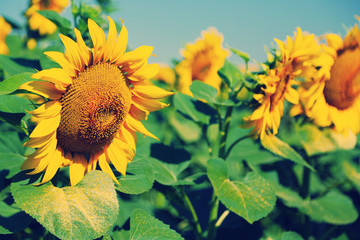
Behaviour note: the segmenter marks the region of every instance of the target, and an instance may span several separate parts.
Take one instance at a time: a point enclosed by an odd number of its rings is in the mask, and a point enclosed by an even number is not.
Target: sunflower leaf
[[[30,76],[34,73],[19,73],[21,74],[17,74],[10,77],[1,82],[0,83],[0,95],[3,95],[11,93],[18,89],[23,83],[33,80]]]
[[[140,194],[149,191],[152,187],[154,180],[154,176],[151,164],[146,159],[137,157],[128,165],[127,172],[131,174],[126,174],[126,177],[122,177],[119,179],[120,186],[116,186],[116,189],[121,192],[128,194]]]
[[[15,59],[11,59],[10,57],[4,55],[0,55],[0,68],[3,69],[6,78],[16,74],[20,74],[26,72],[31,72],[35,73],[36,72],[34,68],[32,67],[27,67],[20,64],[15,61]]]
[[[25,110],[30,111],[34,109],[34,107],[32,103],[27,99],[13,95],[0,95],[0,111],[8,113],[25,113]]]
[[[211,102],[216,102],[217,91],[216,88],[213,87],[207,84],[197,80],[191,84],[190,89],[193,94],[195,98],[205,100]]]
[[[227,85],[232,89],[240,85],[238,84],[244,80],[244,77],[240,70],[236,67],[230,62],[226,60],[225,61],[224,65],[218,72],[218,74]]]
[[[117,218],[119,207],[114,185],[109,175],[103,172],[94,170],[88,173],[80,183],[72,187],[56,188],[49,182],[37,187],[28,183],[29,181],[25,174],[21,173],[15,176],[11,188],[11,192],[17,205],[44,226],[50,232],[59,238],[64,239],[92,239],[100,237],[114,224]]]
[[[180,234],[170,228],[170,227],[143,210],[137,208],[132,214],[130,220],[130,239],[134,240],[139,239],[155,240],[156,239],[183,239]]]
[[[181,174],[185,169],[189,167],[191,161],[187,161],[175,164],[166,163],[155,159],[152,159],[151,161],[153,168],[155,179],[155,180],[161,184],[169,186],[184,185],[193,185],[194,183],[192,179],[197,177],[197,176],[186,178],[182,178]]]
[[[311,170],[314,171],[316,170],[304,160],[301,156],[301,155],[296,152],[292,147],[275,136],[273,136],[265,135],[263,139],[261,141],[262,146],[271,152],[282,157],[286,159],[288,159],[298,164],[305,166]]]
[[[303,239],[298,233],[290,231],[286,232],[284,232],[281,236],[281,240],[303,240]]]
[[[214,158],[208,161],[207,166],[207,173],[213,187],[216,195],[219,199],[228,209],[242,217],[250,223],[252,223],[268,215],[274,208],[276,200],[275,191],[271,185],[265,179],[255,172],[251,172],[247,174],[243,181],[231,181],[228,177],[228,170],[224,159]]]

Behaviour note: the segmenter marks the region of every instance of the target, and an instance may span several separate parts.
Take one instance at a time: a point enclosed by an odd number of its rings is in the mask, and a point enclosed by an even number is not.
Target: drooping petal
[[[128,143],[131,148],[134,152],[136,149],[136,145],[137,139],[136,132],[128,128],[126,124],[122,124],[120,128],[119,134],[117,137],[121,139],[122,141]]]
[[[175,94],[174,92],[170,92],[156,86],[142,83],[135,83],[133,84],[134,88],[132,90],[133,94],[140,97],[152,99],[159,99],[167,97]]]
[[[37,167],[32,171],[26,174],[31,175],[36,174],[41,172],[45,170],[45,169],[52,160],[56,150],[57,142],[58,141],[54,140],[52,141],[51,141],[49,146],[48,149],[47,154],[43,157],[38,157],[41,158],[41,159]]]
[[[114,181],[118,184],[120,185],[120,184],[114,174],[112,170],[107,161],[105,154],[103,154],[99,156],[99,165],[103,172],[104,171],[106,174],[107,172],[112,179]]]
[[[133,116],[137,119],[142,120],[147,120],[149,113],[149,112],[138,107],[137,105],[133,103],[130,108],[130,111],[132,115]]]
[[[156,111],[166,107],[170,105],[156,100],[142,98],[142,97],[133,96],[132,98],[133,102],[137,104],[139,106],[145,110],[146,110],[150,112]]]
[[[112,163],[118,172],[119,172],[125,176],[126,175],[126,171],[128,159],[129,155],[126,154],[122,148],[120,148],[118,144],[115,143],[120,142],[122,141],[118,139],[114,139],[112,143],[106,148],[105,147],[105,152],[107,157]],[[127,143],[122,143],[125,144]]]
[[[51,134],[56,130],[60,123],[60,120],[61,116],[59,113],[57,116],[52,118],[46,119],[41,120],[32,133],[31,132],[30,138],[36,138],[45,136]]]
[[[53,177],[61,166],[63,161],[64,155],[63,151],[58,149],[56,149],[52,159],[50,161],[47,167],[43,178],[41,182],[39,183],[41,184],[45,183],[52,179]]]
[[[34,138],[30,138],[24,145],[25,147],[40,148],[44,147],[47,144],[52,140],[55,138],[56,134],[55,130],[53,133],[42,137]]]
[[[59,101],[50,101],[48,102],[41,105],[41,106],[34,110],[29,112],[31,114],[35,117],[38,118],[52,118],[56,116],[60,113],[62,107]]]
[[[141,122],[142,121],[137,120],[130,115],[129,114],[126,118],[126,123],[127,125],[130,129],[138,132],[153,138],[159,140],[159,139],[147,130]]]
[[[73,161],[69,167],[70,181],[71,186],[73,186],[80,182],[83,178],[87,169],[87,161],[84,155],[82,154],[75,153],[73,157]]]
[[[19,87],[19,89],[23,89],[37,94],[49,99],[56,100],[62,97],[62,96],[64,92],[57,89],[53,83],[42,81],[30,81],[23,84]]]

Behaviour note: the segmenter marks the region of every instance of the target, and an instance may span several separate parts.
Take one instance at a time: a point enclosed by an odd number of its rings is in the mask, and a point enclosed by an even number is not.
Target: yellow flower
[[[218,76],[217,72],[224,64],[225,59],[230,53],[222,47],[223,37],[215,28],[208,28],[210,29],[201,32],[202,38],[197,39],[195,43],[186,45],[186,48],[181,50],[181,54],[185,59],[176,66],[175,70],[179,76],[177,85],[177,89],[184,94],[191,95],[190,86],[194,80],[198,80],[210,85],[217,89],[219,93],[220,91],[221,78]]]
[[[8,24],[2,16],[0,16],[0,54],[8,54],[9,52],[8,46],[7,45],[5,41],[5,40],[7,36],[11,31],[11,27],[9,23]]]
[[[349,31],[344,40],[339,36],[335,34],[327,34],[326,37],[328,47],[327,51],[332,58],[331,68],[328,72],[327,77],[317,78],[312,81],[305,84],[299,89],[301,97],[301,107],[293,111],[300,114],[302,111],[316,124],[323,127],[332,126],[339,132],[345,134],[350,130],[355,134],[360,133],[360,31],[356,23],[355,26]]]
[[[159,71],[155,77],[154,75],[154,80],[162,81],[168,85],[169,89],[172,89],[175,83],[175,73],[173,69],[166,64],[159,64]]]
[[[88,20],[89,31],[93,44],[93,49],[89,49],[85,44],[79,31],[75,27],[76,43],[70,38],[60,34],[61,39],[66,49],[65,54],[53,51],[44,53],[62,67],[43,70],[31,76],[42,81],[34,81],[23,84],[20,88],[40,95],[50,100],[30,113],[40,121],[34,130],[25,146],[37,148],[22,165],[22,169],[35,169],[27,174],[34,174],[45,172],[41,183],[49,181],[60,167],[69,166],[71,186],[77,184],[87,172],[96,169],[98,163],[102,170],[110,175],[114,181],[118,182],[108,163],[112,162],[117,171],[125,175],[128,162],[132,161],[136,150],[136,132],[158,139],[145,128],[141,121],[147,119],[149,112],[161,109],[169,105],[155,100],[174,94],[147,83],[148,79],[154,76],[158,70],[158,64],[148,64],[147,60],[152,54],[153,47],[142,46],[132,51],[125,53],[128,37],[128,33],[124,24],[118,37],[114,21],[109,17],[109,36],[106,38],[103,30],[92,20]]]
[[[280,50],[280,60],[274,69],[269,69],[265,75],[259,75],[260,83],[264,85],[260,94],[254,94],[253,98],[259,103],[258,108],[249,116],[244,118],[245,123],[244,127],[254,127],[251,135],[263,139],[265,135],[277,135],[283,113],[285,99],[293,104],[299,103],[299,94],[292,86],[299,84],[298,78],[308,76],[319,76],[328,73],[322,69],[329,65],[329,59],[323,56],[325,53],[323,49],[318,43],[313,34],[303,34],[299,27],[294,34],[294,39],[288,37],[285,42],[275,39],[279,46]]]
[[[36,47],[37,43],[35,39],[34,38],[30,38],[29,40],[28,38],[27,44],[27,48],[30,50],[32,50]]]
[[[70,4],[68,0],[32,0],[30,6],[26,12],[25,13],[25,14],[28,18],[28,23],[31,30],[39,31],[39,34],[42,35],[51,34],[55,32],[57,28],[55,24],[51,21],[44,17],[35,11],[44,10],[52,10],[59,13],[66,7]]]

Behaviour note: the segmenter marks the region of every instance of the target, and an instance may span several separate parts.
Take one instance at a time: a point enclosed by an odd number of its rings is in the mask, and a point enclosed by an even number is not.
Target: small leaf
[[[135,240],[139,239],[156,240],[162,240],[175,239],[173,240],[179,239],[183,239],[180,234],[170,228],[170,227],[141,209],[136,209],[132,214],[130,220],[130,238],[128,239]]]
[[[190,89],[193,94],[195,98],[205,100],[211,102],[216,102],[217,92],[216,88],[213,87],[207,84],[197,80],[191,84]]]
[[[83,180],[75,186],[71,187],[58,188],[53,186],[50,182],[37,187],[26,182],[23,173],[17,175],[14,181],[11,185],[11,192],[17,205],[44,226],[49,231],[54,235],[62,239],[92,239],[100,237],[113,225],[117,218],[119,207],[114,185],[109,175],[103,172],[94,170],[86,174]]]
[[[235,54],[240,57],[245,61],[246,65],[247,65],[250,59],[250,56],[246,53],[241,51],[234,48],[229,47],[230,50]]]
[[[210,120],[211,116],[216,116],[215,110],[210,107],[204,103],[193,98],[187,95],[181,93],[177,93],[173,98],[174,105],[177,110],[178,111],[186,117],[196,122],[203,124],[208,124]]]
[[[230,62],[226,60],[225,61],[224,65],[218,72],[218,74],[229,87],[232,88],[239,87],[239,83],[243,81],[244,78],[243,75],[240,70],[236,67]]]
[[[40,11],[36,11],[40,14],[54,23],[58,27],[60,32],[66,35],[70,33],[72,31],[71,22],[67,19],[59,15],[60,14],[56,12],[51,10],[42,10]]]
[[[190,162],[191,161],[188,161],[176,164],[171,164],[162,162],[155,159],[151,160],[156,181],[164,185],[172,186],[179,185],[192,185],[195,183],[192,181],[188,181],[190,180],[183,179],[180,177],[182,172],[189,166]]]
[[[286,159],[288,159],[296,163],[307,167],[313,171],[315,171],[315,169],[310,165],[291,147],[286,143],[282,141],[278,138],[276,136],[270,135],[265,135],[263,139],[261,141],[262,146],[271,152],[282,157]]]
[[[358,218],[358,213],[351,199],[347,196],[341,193],[332,191],[324,196],[307,202],[307,204],[302,208],[300,208],[300,211],[310,216],[314,220],[320,222],[324,222],[336,225],[344,225],[352,223]]]
[[[152,187],[154,180],[154,176],[152,167],[149,161],[145,160],[147,159],[136,157],[132,162],[128,164],[127,172],[131,174],[126,174],[126,177],[122,177],[119,179],[120,186],[116,186],[116,189],[121,192],[128,194],[140,194],[149,191]]]
[[[32,103],[27,99],[13,95],[0,95],[0,111],[8,113],[25,113],[25,110],[30,111],[34,109],[34,107]]]
[[[236,181],[231,181],[228,177],[228,170],[225,161],[221,159],[215,158],[209,160],[207,169],[209,178],[214,188],[215,194],[224,205],[230,210],[242,217],[250,223],[252,223],[268,215],[274,208],[276,200],[275,192],[271,185],[262,177],[258,174],[254,172],[249,172],[242,182]]]
[[[30,76],[34,73],[19,73],[21,74],[17,74],[10,77],[1,82],[0,83],[0,95],[8,94],[13,92],[19,88],[23,83],[34,80]]]

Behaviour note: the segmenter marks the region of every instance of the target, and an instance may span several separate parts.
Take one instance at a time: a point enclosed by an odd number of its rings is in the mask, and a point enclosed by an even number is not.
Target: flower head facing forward
[[[0,54],[8,54],[9,52],[8,46],[7,45],[5,41],[7,36],[11,31],[12,28],[11,27],[9,23],[7,23],[5,19],[1,16],[0,17]]]
[[[197,39],[195,43],[191,44],[187,44],[185,49],[182,49],[181,53],[185,59],[176,66],[175,70],[179,76],[177,87],[179,91],[185,94],[192,95],[189,87],[195,79],[210,85],[217,89],[219,93],[221,80],[217,73],[219,69],[223,66],[226,58],[230,53],[222,47],[223,37],[215,28],[208,28],[210,29],[201,32],[202,38]]]
[[[37,11],[42,10],[51,10],[60,13],[63,9],[69,5],[69,1],[67,0],[32,0],[30,6],[26,12],[25,13],[25,14],[28,18],[28,22],[30,29],[35,31],[39,31],[39,34],[42,35],[51,34],[55,32],[57,28],[55,24],[51,21],[39,14]]]
[[[87,172],[96,168],[97,164],[117,182],[116,178],[109,165],[110,161],[118,171],[125,176],[127,163],[133,159],[136,149],[136,132],[155,138],[157,138],[142,125],[141,120],[146,120],[150,112],[158,110],[168,105],[156,100],[174,94],[152,85],[147,80],[155,75],[158,70],[158,64],[148,64],[147,60],[152,53],[153,47],[143,46],[129,52],[125,52],[128,37],[128,33],[124,24],[118,37],[115,24],[109,17],[110,25],[107,39],[104,32],[96,23],[89,19],[89,30],[94,48],[90,49],[86,46],[79,31],[75,28],[76,42],[65,36],[59,35],[66,49],[65,54],[58,52],[46,52],[45,54],[58,63],[62,67],[43,70],[31,76],[42,81],[34,81],[23,84],[21,88],[40,95],[50,100],[30,113],[40,121],[31,134],[26,146],[37,148],[22,165],[22,169],[35,169],[28,174],[45,173],[41,183],[49,181],[60,167],[69,166],[71,186],[77,184]]]
[[[279,46],[280,50],[280,59],[276,64],[275,68],[269,70],[263,75],[259,75],[259,82],[265,86],[262,89],[262,93],[254,94],[254,98],[259,104],[256,110],[249,116],[244,118],[245,123],[244,127],[254,127],[251,135],[263,139],[265,135],[277,135],[284,108],[284,101],[286,100],[293,104],[299,103],[299,93],[292,87],[299,84],[298,78],[316,74],[319,76],[327,73],[323,70],[329,67],[329,59],[325,56],[325,52],[316,40],[314,35],[304,35],[299,27],[294,34],[294,39],[288,37],[285,42],[275,39]]]
[[[324,78],[318,78],[305,85],[300,88],[302,107],[297,113],[303,112],[316,124],[323,127],[332,126],[338,131],[347,134],[350,129],[355,134],[360,133],[360,32],[356,23],[343,40],[339,35],[333,34],[327,34],[326,37],[328,47],[327,51],[332,58],[332,63],[328,72],[329,74]]]

